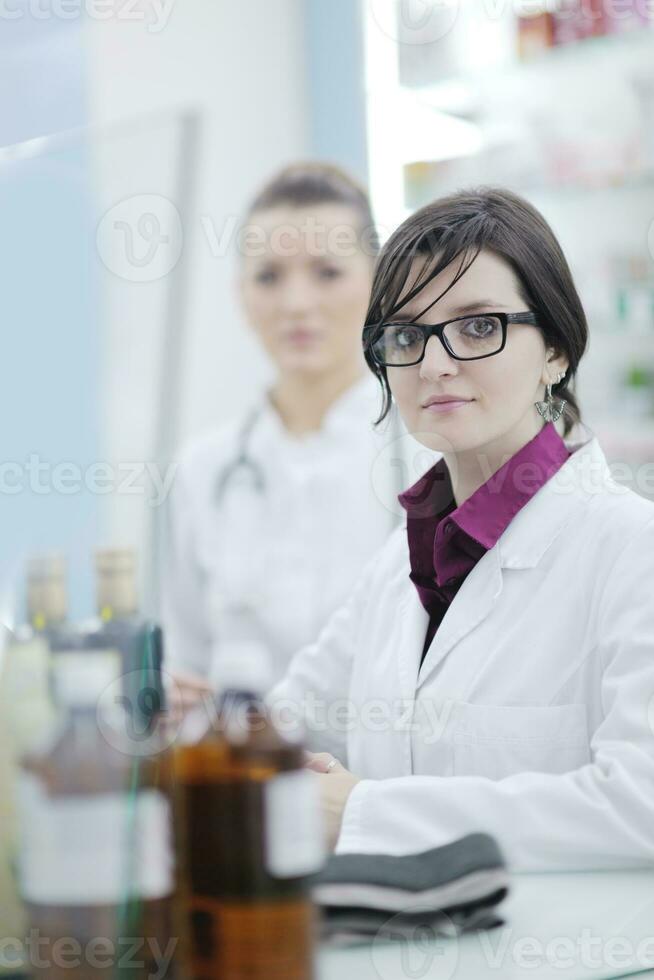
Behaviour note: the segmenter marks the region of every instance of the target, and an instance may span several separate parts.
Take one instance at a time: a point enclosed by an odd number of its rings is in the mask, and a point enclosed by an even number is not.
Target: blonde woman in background
[[[371,286],[377,241],[369,202],[363,190],[345,173],[334,166],[314,163],[288,166],[257,194],[246,216],[248,239],[257,245],[240,258],[240,294],[246,317],[274,366],[277,375],[268,391],[256,392],[243,416],[206,434],[183,452],[171,497],[168,557],[164,569],[164,617],[167,669],[176,681],[177,697],[185,708],[196,702],[220,673],[220,657],[243,643],[259,645],[270,656],[270,684],[281,677],[293,653],[318,634],[334,609],[344,600],[370,556],[383,544],[394,524],[393,511],[370,476],[383,445],[398,435],[395,428],[374,432],[372,424],[379,411],[379,397],[362,355],[360,337]]]

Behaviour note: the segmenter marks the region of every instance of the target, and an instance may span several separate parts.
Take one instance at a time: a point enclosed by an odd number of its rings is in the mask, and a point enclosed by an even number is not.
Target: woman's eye
[[[264,269],[255,274],[255,281],[260,284],[266,285],[276,282],[279,277],[277,271],[273,269]]]
[[[393,341],[395,345],[400,348],[405,348],[413,346],[420,341],[421,334],[419,330],[414,327],[397,327],[393,329]]]
[[[333,267],[323,267],[318,269],[318,274],[321,279],[328,280],[333,280],[339,278],[342,274],[341,270],[337,269]]]
[[[498,329],[498,322],[495,318],[479,317],[474,317],[463,321],[460,328],[462,333],[473,338],[485,338],[489,336]]]

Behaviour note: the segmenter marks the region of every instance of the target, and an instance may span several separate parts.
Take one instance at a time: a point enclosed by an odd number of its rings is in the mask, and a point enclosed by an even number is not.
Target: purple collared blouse
[[[569,457],[570,452],[552,423],[548,421],[531,440],[508,460],[480,487],[457,508],[448,471],[442,458],[412,486],[397,497],[407,513],[407,529],[411,570],[410,575],[423,605],[430,617],[422,653],[421,663],[450,603],[468,574],[485,552],[494,546],[515,515],[551,477]]]

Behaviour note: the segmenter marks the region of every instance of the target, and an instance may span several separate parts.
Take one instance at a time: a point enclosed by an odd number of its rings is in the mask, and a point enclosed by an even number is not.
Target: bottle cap
[[[66,577],[67,571],[65,556],[57,553],[34,556],[27,563],[27,609],[29,622],[37,629],[42,629],[49,625],[65,623],[67,615]]]
[[[116,617],[123,618],[136,614],[138,610],[138,599],[136,579],[136,554],[132,549],[122,548],[108,548],[95,551],[96,580],[97,584],[96,596],[98,613],[102,619],[108,620]]]
[[[263,695],[273,683],[272,670],[267,645],[262,636],[257,611],[248,601],[222,602],[220,596],[213,596],[210,608],[215,615],[216,632],[219,638],[215,645],[211,673],[211,682],[219,692],[229,688]]]

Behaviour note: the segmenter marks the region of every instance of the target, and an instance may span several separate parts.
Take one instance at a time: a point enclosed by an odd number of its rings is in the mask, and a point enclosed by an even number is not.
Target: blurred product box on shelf
[[[633,362],[624,374],[621,380],[620,407],[621,413],[625,417],[641,420],[651,419],[654,425],[654,373],[650,365],[639,362]]]
[[[654,14],[650,12],[646,0],[559,0],[552,11],[553,45],[562,45],[600,36],[622,33],[632,30],[650,27],[654,20]]]
[[[554,17],[549,11],[544,12],[530,16],[518,16],[517,21],[517,46],[518,56],[522,61],[527,61],[553,46],[554,42]]]
[[[605,21],[606,15],[605,0],[560,0],[553,13],[553,45],[562,45],[605,34]]]
[[[614,34],[623,33],[628,31],[654,27],[654,10],[648,0],[603,0],[603,34]]]
[[[645,256],[638,254],[613,255],[609,265],[610,279],[613,285],[615,300],[615,327],[616,331],[634,336],[654,337],[654,278],[651,267],[652,263]]]

